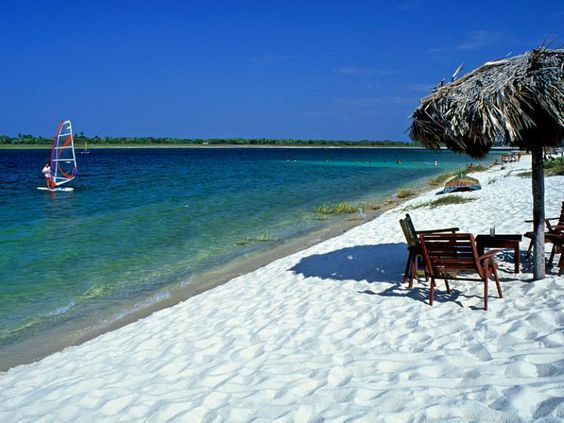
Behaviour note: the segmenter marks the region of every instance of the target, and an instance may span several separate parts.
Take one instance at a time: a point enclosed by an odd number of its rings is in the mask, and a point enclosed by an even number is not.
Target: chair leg
[[[407,282],[406,281],[408,280],[410,269],[412,269],[411,263],[412,257],[412,253],[413,252],[409,251],[408,257],[405,268],[404,275],[402,282],[402,284]],[[410,287],[411,289],[411,285],[410,283]]]
[[[553,244],[553,247],[548,261],[547,266],[550,267],[552,266],[554,257],[556,252],[556,244]]]
[[[492,272],[494,276],[498,293],[499,297],[502,298],[503,298],[501,287],[497,271],[497,268],[494,264],[493,268],[493,272]]]
[[[429,298],[430,306],[434,305],[433,304],[434,296],[435,285],[435,281],[434,276],[431,276],[431,281],[430,285]]]
[[[409,288],[412,288],[413,286],[413,282],[416,278],[417,280],[417,257],[415,253],[414,253],[412,257],[412,262],[411,271]]]
[[[448,282],[447,273],[443,273],[444,281],[445,281],[446,289],[448,294],[452,294],[451,293],[450,287]]]
[[[425,281],[428,282],[429,280],[427,269],[424,260],[422,256],[416,254],[415,257],[415,265],[416,273],[420,267],[423,272],[424,278],[425,276]]]
[[[534,238],[531,238],[531,240],[529,246],[527,250],[526,257],[529,258],[531,254],[532,249],[534,242]]]
[[[427,282],[429,281],[429,273],[425,262],[422,256],[420,255],[418,256],[416,256],[417,263],[420,265],[424,275],[426,283]]]
[[[487,311],[488,307],[488,282],[489,278],[485,278],[484,281],[484,310]]]

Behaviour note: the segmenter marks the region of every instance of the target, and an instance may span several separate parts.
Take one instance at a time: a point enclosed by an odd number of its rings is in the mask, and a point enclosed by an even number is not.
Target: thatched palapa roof
[[[564,49],[550,50],[542,47],[520,55],[487,63],[451,83],[437,87],[432,94],[422,99],[420,105],[413,114],[413,123],[410,130],[410,137],[429,148],[438,149],[442,142],[450,149],[478,158],[485,156],[490,149],[494,141],[502,141],[506,144],[527,148],[533,145],[558,146],[564,137]]]

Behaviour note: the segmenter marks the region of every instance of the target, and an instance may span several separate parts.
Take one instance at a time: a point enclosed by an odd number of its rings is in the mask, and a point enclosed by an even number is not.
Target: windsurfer
[[[42,170],[42,172],[45,178],[47,188],[51,188],[52,181],[52,177],[51,168],[49,164],[50,163],[46,163]]]

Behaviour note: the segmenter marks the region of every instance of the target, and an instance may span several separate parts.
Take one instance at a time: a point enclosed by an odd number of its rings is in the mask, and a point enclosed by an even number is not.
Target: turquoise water
[[[421,184],[426,177],[470,163],[469,158],[448,152],[396,149],[229,149],[101,149],[78,155],[79,178],[73,182],[74,191],[53,193],[36,190],[43,183],[40,171],[49,154],[48,150],[0,150],[0,165],[5,176],[0,189],[0,347],[12,345],[71,319],[118,305],[133,297],[152,296],[180,283],[198,283],[191,276],[320,228],[328,222],[318,219],[314,211],[320,204],[344,201],[374,201],[403,187]]]

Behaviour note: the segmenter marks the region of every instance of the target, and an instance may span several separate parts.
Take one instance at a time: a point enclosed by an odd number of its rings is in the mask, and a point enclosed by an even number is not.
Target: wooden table
[[[497,234],[495,235],[477,235],[475,239],[477,244],[478,254],[483,255],[486,248],[514,249],[515,273],[519,273],[520,259],[520,251],[519,247],[522,239],[522,235],[514,234]]]

